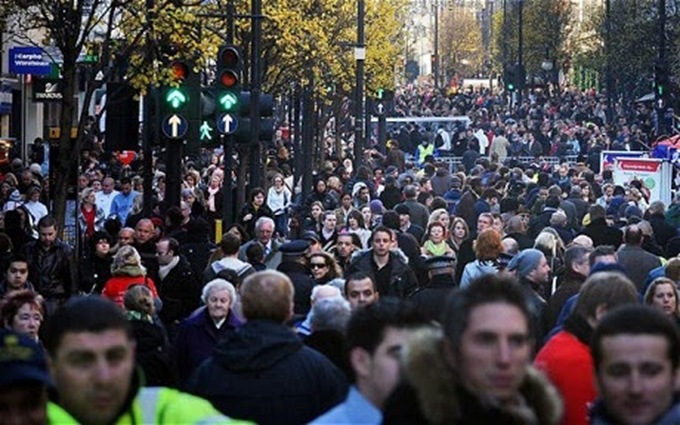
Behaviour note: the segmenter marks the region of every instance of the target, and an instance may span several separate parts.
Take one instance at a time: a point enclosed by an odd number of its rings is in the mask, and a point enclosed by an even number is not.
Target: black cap
[[[307,250],[309,249],[310,245],[309,241],[298,239],[300,240],[295,240],[282,244],[279,249],[283,256],[299,256],[304,255]]]
[[[410,211],[408,207],[406,205],[400,204],[394,208],[394,210],[395,212],[401,215],[410,215]]]
[[[432,270],[446,268],[455,268],[456,264],[456,258],[452,256],[435,256],[424,260],[428,270]]]
[[[309,230],[310,231],[305,231],[302,236],[302,239],[306,241],[319,243],[321,241],[319,236],[316,232]]]

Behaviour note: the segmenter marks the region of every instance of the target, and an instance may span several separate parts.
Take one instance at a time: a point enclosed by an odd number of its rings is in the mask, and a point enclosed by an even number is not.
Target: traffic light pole
[[[518,108],[521,108],[522,104],[524,88],[525,88],[526,78],[524,71],[523,56],[523,12],[524,0],[519,0],[518,19],[518,69],[515,75],[521,80],[517,82],[517,104]]]
[[[658,52],[658,64],[655,70],[662,75],[655,75],[655,103],[657,119],[656,120],[656,135],[659,136],[665,132],[664,124],[665,118],[665,108],[668,106],[666,100],[667,99],[666,92],[669,88],[666,84],[667,67],[666,62],[666,0],[659,0],[658,4],[659,12],[659,29]]]
[[[355,132],[354,151],[355,169],[362,163],[364,142],[363,135],[363,128],[362,124],[364,105],[363,101],[364,93],[364,71],[365,49],[364,17],[365,9],[365,4],[364,0],[357,0],[358,11],[357,16],[357,44],[355,48],[356,70],[355,105]]]
[[[261,29],[262,9],[261,0],[252,0],[251,5],[252,21],[251,68],[251,109],[250,113],[251,125],[250,168],[250,188],[262,186],[263,176],[261,147],[260,136],[260,110],[259,105],[260,101],[261,81],[260,59],[261,49]]]
[[[223,198],[222,216],[223,224],[223,230],[228,226],[232,224],[234,220],[233,214],[234,196],[232,180],[233,168],[234,168],[233,159],[233,153],[234,135],[221,135],[223,147],[223,154],[224,174],[222,186]],[[227,43],[232,44],[234,40],[235,26],[235,11],[234,0],[229,0],[227,7]]]
[[[158,95],[154,86],[150,86],[148,93],[144,96],[143,107],[142,146],[144,170],[143,181],[143,209],[145,216],[150,217],[152,212],[152,206],[151,208],[153,189],[153,171],[153,155],[152,144],[154,134],[158,134],[157,130],[159,126],[160,118],[158,112]],[[151,25],[152,12],[154,5],[154,0],[146,0],[146,15],[147,23]],[[150,35],[151,27],[147,31],[147,48],[149,48],[151,39]],[[152,126],[155,127],[152,132]],[[152,107],[154,112],[152,115]]]

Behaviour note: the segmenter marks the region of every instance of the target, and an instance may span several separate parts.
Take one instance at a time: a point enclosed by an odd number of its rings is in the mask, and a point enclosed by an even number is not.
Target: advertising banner
[[[658,159],[636,158],[616,158],[613,171],[613,180],[616,185],[627,186],[631,181],[636,180],[640,181],[650,192],[650,202],[661,200],[668,206],[671,201],[671,182],[672,176],[670,163],[666,161]]]

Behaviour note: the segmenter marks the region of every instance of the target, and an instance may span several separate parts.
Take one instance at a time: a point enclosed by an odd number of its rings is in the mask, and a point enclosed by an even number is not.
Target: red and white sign
[[[613,173],[613,180],[616,185],[627,186],[631,181],[636,180],[640,181],[644,187],[648,189],[650,194],[650,203],[657,200],[661,200],[668,205],[671,200],[671,181],[672,177],[671,166],[669,162],[659,159],[633,158],[616,158]]]

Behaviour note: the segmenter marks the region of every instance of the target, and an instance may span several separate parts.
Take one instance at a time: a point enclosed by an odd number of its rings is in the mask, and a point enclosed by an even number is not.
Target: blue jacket
[[[205,360],[211,356],[218,343],[230,330],[235,329],[243,325],[243,322],[231,311],[225,323],[218,329],[209,315],[206,307],[201,307],[181,322],[175,342],[175,355],[179,378],[181,387],[185,387],[192,372]]]
[[[135,199],[138,194],[136,191],[132,191],[127,195],[120,193],[115,196],[111,203],[109,217],[117,216],[122,225],[124,225],[129,214]]]

